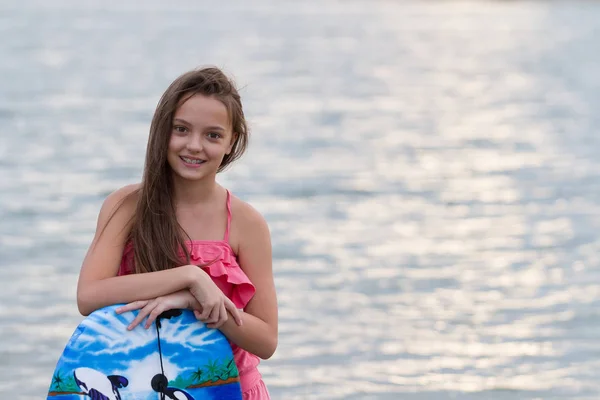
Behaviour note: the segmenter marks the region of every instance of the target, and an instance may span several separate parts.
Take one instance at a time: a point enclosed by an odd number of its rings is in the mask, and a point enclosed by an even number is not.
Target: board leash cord
[[[160,330],[162,326],[161,319],[168,319],[182,314],[181,310],[169,310],[160,314],[157,318],[155,324],[157,335],[157,341],[159,356],[160,361],[161,373],[156,375],[152,378],[151,383],[152,388],[155,392],[160,393],[160,400],[165,400],[165,396],[168,396],[170,399],[177,400],[177,398],[172,396],[171,394],[166,391],[168,384],[168,380],[164,373],[164,369],[162,353],[160,334]]]

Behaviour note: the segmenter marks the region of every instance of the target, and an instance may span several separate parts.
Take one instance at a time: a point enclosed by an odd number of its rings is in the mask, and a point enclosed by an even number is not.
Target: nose
[[[199,134],[191,134],[187,143],[186,147],[189,152],[195,153],[199,153],[203,148],[202,144],[201,135]]]

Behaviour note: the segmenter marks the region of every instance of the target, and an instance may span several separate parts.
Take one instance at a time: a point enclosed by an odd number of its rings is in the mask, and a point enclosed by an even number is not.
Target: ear
[[[233,132],[231,138],[230,143],[225,154],[228,155],[231,153],[233,147],[237,140],[239,135],[237,132]]]

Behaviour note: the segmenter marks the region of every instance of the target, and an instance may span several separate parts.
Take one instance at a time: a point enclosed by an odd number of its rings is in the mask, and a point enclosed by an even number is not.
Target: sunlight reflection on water
[[[305,2],[286,9],[261,2],[248,5],[146,2],[144,7],[98,2],[85,5],[66,0],[32,5],[14,1],[0,5],[0,29],[9,40],[0,42],[0,125],[3,134],[0,149],[0,282],[4,282],[0,295],[0,392],[17,400],[39,399],[45,392],[58,355],[81,317],[76,312],[75,291],[78,269],[92,235],[100,202],[114,188],[139,179],[152,110],[168,82],[184,69],[214,62],[236,75],[254,133],[249,154],[222,176],[220,181],[264,213],[271,226],[280,309],[280,345],[276,356],[260,367],[274,399],[479,399],[594,398],[600,391],[595,375],[600,325],[598,316],[600,244],[596,234],[600,226],[598,108],[600,101],[599,56],[590,51],[600,24],[600,6],[593,2],[511,3]],[[225,29],[224,19],[236,26],[235,36]]]

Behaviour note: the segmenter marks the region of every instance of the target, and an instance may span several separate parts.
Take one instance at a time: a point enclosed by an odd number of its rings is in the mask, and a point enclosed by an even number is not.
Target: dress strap
[[[225,234],[224,239],[225,242],[229,242],[229,236],[231,220],[232,215],[231,214],[231,205],[230,192],[226,188],[227,196],[226,204],[227,208],[227,222]]]

